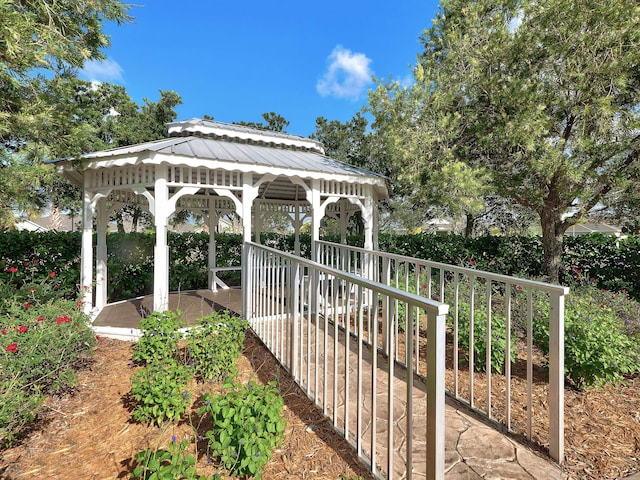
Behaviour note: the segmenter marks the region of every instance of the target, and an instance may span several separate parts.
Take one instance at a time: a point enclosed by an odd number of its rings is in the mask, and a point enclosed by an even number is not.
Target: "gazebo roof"
[[[321,144],[308,138],[278,132],[266,131],[239,125],[233,125],[197,119],[172,123],[166,125],[168,138],[134,145],[90,153],[81,157],[79,165],[67,160],[59,162],[65,175],[79,185],[83,184],[83,171],[136,165],[168,163],[174,165],[183,165],[196,168],[215,168],[229,171],[252,172],[260,174],[271,173],[277,176],[297,176],[301,178],[330,180],[373,185],[380,197],[387,197],[386,179],[379,174],[327,157]]]

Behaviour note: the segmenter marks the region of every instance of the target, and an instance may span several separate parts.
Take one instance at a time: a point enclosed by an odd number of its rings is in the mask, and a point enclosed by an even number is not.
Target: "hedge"
[[[380,250],[457,265],[468,266],[503,274],[536,278],[541,276],[542,242],[540,237],[501,237],[487,236],[471,238],[455,235],[415,234],[400,235],[385,233],[379,235]],[[622,240],[597,234],[564,238],[562,283],[587,282],[612,291],[626,290],[632,298],[640,301],[640,237],[629,237]],[[10,231],[0,233],[0,278],[7,280],[9,267],[28,269],[34,275],[45,275],[56,271],[62,289],[67,289],[71,296],[75,294],[79,277],[81,240],[80,232],[42,233]],[[153,250],[155,235],[148,233],[111,233],[107,237],[109,284],[109,302],[151,293],[153,282]],[[205,288],[207,284],[208,233],[169,233],[168,240],[170,251],[170,289],[174,291]],[[241,234],[216,234],[217,264],[221,266],[241,265]],[[262,244],[286,251],[294,251],[294,235],[263,234]],[[301,238],[302,255],[308,258],[310,254],[310,237],[304,234]],[[350,245],[363,246],[363,236],[349,236],[347,240]],[[231,272],[228,279],[233,282],[238,280]],[[328,241],[338,241],[338,238],[330,237]]]

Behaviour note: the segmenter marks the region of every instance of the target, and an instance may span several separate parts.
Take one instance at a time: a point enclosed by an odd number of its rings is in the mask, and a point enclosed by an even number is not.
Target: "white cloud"
[[[327,70],[322,77],[317,83],[316,88],[319,94],[323,96],[332,96],[354,100],[357,100],[372,81],[373,72],[369,66],[371,59],[362,53],[354,53],[338,44],[334,49],[328,58],[329,64]]]
[[[100,61],[90,60],[85,63],[84,68],[80,71],[81,76],[92,82],[122,82],[123,78],[122,73],[123,71],[119,64],[115,61],[107,58],[105,61]]]

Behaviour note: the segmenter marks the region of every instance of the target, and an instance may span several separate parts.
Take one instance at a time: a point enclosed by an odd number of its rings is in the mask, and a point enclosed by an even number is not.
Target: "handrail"
[[[425,412],[427,445],[425,463],[421,468],[430,480],[444,480],[445,354],[446,341],[445,322],[449,305],[366,278],[252,242],[245,242],[243,246],[243,310],[253,329],[306,393],[333,421],[334,426],[356,449],[359,457],[369,465],[374,476],[382,478],[384,468],[387,479],[395,478],[400,468],[404,469],[406,478],[411,479],[414,468],[414,436],[419,440],[425,439],[425,433],[413,429],[419,411]],[[386,370],[378,368],[378,314],[380,305],[403,305],[406,310],[406,370],[395,370],[395,354],[385,360]],[[413,336],[425,321],[429,340],[427,347],[427,372],[425,378],[426,407],[414,410],[418,385],[414,385],[414,367],[419,364]],[[398,443],[394,441],[394,425],[399,421],[393,401],[406,402],[405,439],[401,442],[404,458],[397,456]],[[406,382],[406,393],[400,398],[394,384],[397,377],[403,375]],[[386,438],[380,438],[376,424],[378,416],[387,420]],[[388,335],[393,338],[395,317],[388,322]],[[357,400],[352,412],[349,397]],[[329,395],[328,386],[332,381],[333,397]],[[366,334],[373,347],[367,350]],[[363,415],[371,415],[369,422],[363,420]],[[385,447],[378,446],[384,439]]]
[[[539,291],[548,296],[549,315],[548,320],[549,402],[549,426],[548,439],[550,456],[560,464],[564,459],[564,302],[570,288],[532,280],[514,277],[396,254],[318,240],[313,257],[320,263],[329,263],[351,271],[360,273],[374,280],[387,283],[393,282],[398,288],[414,289],[416,293],[431,297],[435,290],[439,295],[438,300],[445,301],[445,285],[454,287],[451,315],[453,322],[452,333],[455,338],[454,351],[457,352],[459,338],[458,321],[460,317],[459,276],[467,279],[471,296],[466,300],[469,312],[468,327],[469,345],[474,345],[469,351],[469,398],[463,398],[458,392],[458,355],[453,355],[454,387],[450,394],[491,420],[501,422],[511,431],[511,414],[510,391],[511,373],[510,348],[505,350],[506,407],[505,420],[497,420],[492,409],[492,371],[491,356],[492,342],[491,327],[493,310],[492,301],[495,295],[490,287],[495,284],[502,285],[503,291],[508,292],[515,288],[525,291],[528,297],[526,326],[527,336],[527,405],[523,407],[527,414],[527,437],[531,440],[533,435],[532,418],[533,361],[532,330],[533,319],[532,292]],[[486,411],[476,407],[474,393],[475,360],[474,353],[477,337],[474,333],[474,323],[475,303],[484,300],[473,296],[479,279],[485,284],[477,289],[486,292],[486,308],[477,311],[486,317],[486,383]],[[511,294],[503,296],[507,312],[505,345],[511,345]],[[416,279],[424,274],[427,288],[420,288]],[[388,339],[383,339],[386,344],[388,350]],[[438,271],[433,277],[432,270]],[[398,271],[403,272],[399,279]],[[432,289],[434,279],[436,283]]]

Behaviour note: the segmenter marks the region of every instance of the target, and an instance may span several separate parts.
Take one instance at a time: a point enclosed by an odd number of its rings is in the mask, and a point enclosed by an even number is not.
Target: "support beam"
[[[107,283],[108,279],[107,264],[107,251],[106,234],[108,219],[106,204],[106,198],[100,198],[97,203],[97,234],[96,257],[96,275],[95,298],[96,307],[99,311],[107,305]]]
[[[95,204],[93,202],[93,195],[85,188],[83,198],[83,212],[81,246],[81,273],[80,284],[82,291],[83,310],[87,315],[91,314],[93,307],[93,296],[92,291],[94,271],[93,268],[93,221]]]
[[[161,312],[168,310],[169,290],[169,254],[167,240],[167,232],[169,197],[169,192],[167,184],[167,169],[166,165],[160,165],[156,167],[156,176],[154,192],[155,206],[154,219],[156,235],[156,244],[154,250],[154,288],[153,292],[154,298],[153,310]]]

